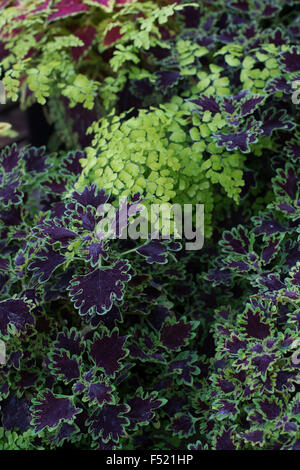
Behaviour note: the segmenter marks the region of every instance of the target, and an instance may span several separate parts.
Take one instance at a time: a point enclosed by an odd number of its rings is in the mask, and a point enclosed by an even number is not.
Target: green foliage
[[[139,192],[153,203],[161,202],[187,204],[191,202],[205,204],[206,226],[206,235],[211,234],[211,218],[212,217],[214,184],[221,184],[228,196],[238,202],[238,195],[243,185],[242,172],[245,156],[241,153],[223,151],[207,138],[212,131],[224,126],[224,122],[218,114],[212,119],[208,116],[207,123],[200,124],[196,114],[190,119],[190,106],[178,97],[174,97],[171,102],[158,108],[151,108],[150,111],[141,110],[138,116],[126,119],[126,115],[112,115],[92,125],[89,131],[94,133],[93,145],[87,149],[87,158],[80,161],[84,169],[77,183],[77,189],[82,189],[88,183],[92,182],[106,189],[116,196],[123,196]]]
[[[35,445],[34,440],[35,437],[33,431],[30,429],[24,432],[9,431],[5,431],[3,427],[0,427],[0,450],[44,450],[44,447],[39,444]]]
[[[17,137],[17,132],[13,130],[12,126],[10,123],[4,122],[0,122],[0,138],[6,138],[4,137],[13,138]]]
[[[100,90],[99,86],[104,80],[105,86],[110,87],[109,76],[116,74],[122,68],[130,69],[132,65],[141,63],[140,49],[147,50],[152,46],[162,45],[160,27],[168,22],[175,12],[181,10],[183,6],[174,4],[162,6],[152,1],[142,2],[135,0],[124,4],[113,11],[96,7],[97,3],[86,2],[88,6],[87,22],[84,27],[80,17],[72,17],[72,5],[69,12],[66,10],[58,21],[53,21],[51,15],[55,10],[55,5],[47,7],[42,3],[37,9],[37,2],[29,1],[25,7],[17,2],[10,8],[5,8],[1,13],[1,30],[0,37],[9,53],[4,57],[1,63],[5,71],[4,81],[9,99],[18,100],[20,88],[22,105],[29,104],[26,90],[32,91],[38,103],[45,105],[47,98],[64,96],[69,99],[71,107],[81,103],[86,109],[91,109]],[[108,35],[117,28],[118,43],[107,65],[101,56],[111,45]],[[91,40],[81,35],[87,25],[91,32]],[[76,48],[84,48],[79,58],[74,55]],[[103,94],[107,93],[104,85]]]

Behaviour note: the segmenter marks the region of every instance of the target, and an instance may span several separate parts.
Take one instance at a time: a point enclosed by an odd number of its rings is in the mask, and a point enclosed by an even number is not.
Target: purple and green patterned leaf
[[[109,376],[114,376],[116,372],[120,371],[121,365],[121,361],[128,355],[128,350],[124,346],[128,336],[119,336],[118,330],[114,329],[111,334],[105,332],[100,338],[97,334],[93,341],[90,345],[90,351],[91,357],[95,364]]]
[[[119,261],[109,267],[97,269],[85,275],[75,276],[72,280],[69,288],[71,297],[74,304],[75,308],[79,310],[79,315],[84,315],[96,313],[100,315],[106,314],[112,308],[114,301],[122,299],[125,285],[132,277],[127,273],[130,267],[127,261]]]
[[[81,412],[81,408],[75,408],[69,396],[54,395],[50,390],[45,390],[39,397],[32,402],[31,410],[33,418],[32,421],[36,433],[45,429],[45,428],[54,429],[62,422],[66,422],[71,424],[74,420],[76,415]]]

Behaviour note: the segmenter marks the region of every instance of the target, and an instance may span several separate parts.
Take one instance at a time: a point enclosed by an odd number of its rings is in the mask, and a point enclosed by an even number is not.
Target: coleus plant
[[[176,10],[183,8],[175,2],[127,0],[41,0],[37,1],[22,1],[0,2],[1,14],[0,33],[1,47],[0,56],[8,98],[15,100],[20,97],[22,106],[28,106],[35,100],[42,105],[49,104],[49,117],[53,123],[60,123],[62,127],[66,120],[82,147],[85,131],[77,128],[70,114],[70,107],[83,114],[85,120],[91,122],[103,114],[99,108],[100,86],[105,96],[105,88],[111,88],[111,78],[117,73],[124,63],[137,64],[142,60],[139,50],[142,44],[147,49],[163,43],[161,29],[163,24],[167,23]],[[125,86],[127,72],[126,68],[115,82],[115,93]],[[143,75],[142,69],[137,75]],[[66,142],[75,142],[69,138]]]
[[[6,364],[1,366],[1,402],[2,422],[5,432],[16,429],[25,433],[31,431],[31,446],[59,447],[66,441],[88,448],[95,447],[100,449],[129,446],[142,427],[158,425],[160,410],[167,402],[164,394],[143,377],[144,363],[149,364],[149,370],[166,370],[167,374],[176,378],[182,361],[187,364],[195,362],[196,357],[181,351],[194,339],[199,321],[183,312],[184,299],[190,292],[189,288],[174,296],[175,285],[187,276],[174,260],[166,265],[167,258],[181,246],[170,240],[147,240],[122,249],[122,240],[100,237],[97,228],[103,214],[96,212],[100,205],[108,202],[109,196],[94,186],[86,187],[82,193],[74,191],[67,195],[80,169],[78,161],[83,155],[81,151],[68,153],[59,160],[61,178],[56,176],[58,161],[47,154],[44,148],[39,149],[31,147],[21,150],[15,145],[1,152],[1,273],[0,336],[6,347]],[[119,224],[112,224],[116,231],[129,223],[116,211]],[[183,380],[191,381],[193,373],[198,373],[197,366],[190,366],[190,370]],[[139,201],[137,194],[129,204],[133,213]],[[174,289],[165,290],[171,275]],[[152,263],[157,263],[161,268],[152,273]],[[181,306],[182,314],[175,313],[175,303]]]
[[[217,308],[213,328],[216,347],[215,360],[207,376],[210,384],[205,393],[200,387],[199,408],[207,417],[207,422],[200,424],[201,430],[211,437],[201,442],[207,449],[214,445],[216,449],[299,449],[299,420],[300,416],[299,361],[298,355],[299,343],[300,254],[299,250],[300,188],[299,165],[289,163],[277,170],[273,181],[274,199],[267,209],[252,219],[252,224],[247,226],[240,225],[224,233],[221,241],[219,258],[213,262],[214,266],[205,277],[215,285],[223,285],[235,292],[238,300],[230,304]]]
[[[171,241],[148,241],[141,245],[116,239],[100,240],[95,229],[101,214],[96,208],[109,197],[104,191],[86,187],[81,194],[71,189],[80,171],[79,161],[82,151],[68,153],[58,161],[45,153],[45,149],[27,148],[20,150],[15,145],[2,151],[2,223],[1,286],[2,296],[0,312],[1,339],[6,345],[6,364],[1,367],[1,409],[3,430],[3,448],[21,448],[29,444],[34,448],[55,448],[68,445],[75,448],[124,449],[154,448],[173,449],[185,447],[191,449],[298,449],[299,393],[298,389],[299,367],[294,348],[299,336],[299,169],[291,163],[278,170],[273,182],[274,200],[265,212],[258,215],[249,228],[240,226],[225,233],[220,246],[220,258],[208,272],[193,278],[193,256],[178,252],[179,264],[174,258],[178,245]],[[214,332],[215,348],[208,347],[210,326]],[[136,205],[139,200],[137,195],[129,204]],[[56,177],[59,163],[62,177]],[[213,322],[213,310],[218,305]]]
[[[138,66],[128,76],[125,95],[117,96],[110,88],[102,105],[109,111],[112,106],[119,103],[118,109],[109,114],[104,110],[102,119],[93,123],[84,138],[93,134],[93,140],[87,151],[87,158],[82,159],[83,172],[79,179],[77,189],[82,191],[86,184],[95,184],[112,192],[116,196],[139,192],[153,202],[176,203],[184,204],[191,202],[205,204],[205,224],[206,236],[211,236],[213,229],[212,220],[220,194],[222,203],[225,194],[238,204],[245,184],[245,175],[252,163],[253,155],[260,157],[266,150],[275,147],[273,141],[294,130],[296,109],[291,106],[292,83],[300,75],[297,63],[298,52],[293,43],[296,30],[286,27],[285,41],[278,43],[278,34],[273,37],[269,31],[257,25],[253,41],[240,37],[232,39],[233,44],[219,48],[215,45],[226,41],[223,28],[217,13],[186,5],[172,20],[172,30],[166,32],[163,43],[149,49],[145,55],[150,64],[142,73]],[[233,24],[240,22],[249,28],[252,23],[245,12],[238,14],[239,6],[234,3],[229,10],[219,9],[225,18],[234,19]],[[250,84],[244,78],[252,69],[260,78],[261,86]],[[61,128],[66,135],[73,135],[59,116],[64,114],[57,112],[56,122],[62,122]],[[286,17],[287,24],[292,23],[297,10],[288,10]],[[120,107],[128,108],[132,105],[136,108],[134,112],[119,113]],[[278,10],[266,11],[261,3],[262,16],[275,14]],[[119,76],[129,62],[129,58],[118,70]],[[82,114],[77,110],[80,122],[89,122],[81,118]],[[104,84],[101,88],[102,95],[106,93]],[[112,84],[117,81],[110,76]]]
[[[20,2],[1,1],[1,58],[8,95],[28,105],[36,99],[47,107],[66,148],[89,147],[50,156],[46,149],[9,147],[1,152],[0,189],[0,351],[6,353],[5,364],[0,365],[0,449],[52,449],[63,447],[86,449],[299,449],[299,368],[297,346],[299,339],[299,136],[297,107],[291,102],[292,84],[299,76],[299,3],[291,0],[268,3],[255,1],[205,2],[140,2],[62,1]],[[185,254],[174,241],[129,242],[99,235],[98,227],[103,219],[98,206],[113,201],[117,210],[115,217],[124,228],[130,221],[120,217],[119,195],[128,195],[127,206],[137,212],[140,201],[152,196],[153,201],[206,203],[206,234],[215,236],[199,254]],[[240,224],[232,230],[232,206],[225,194],[237,202],[243,195]],[[215,242],[219,219],[231,230],[225,230],[218,248]],[[262,169],[271,170],[271,160],[276,172],[272,185]],[[254,174],[252,186],[246,178]],[[89,134],[86,127],[94,121]]]
[[[230,2],[217,1],[213,3],[198,1],[191,4],[185,0],[155,2],[139,0],[122,1],[112,0],[74,0],[70,2],[59,0],[41,0],[37,2],[11,1],[1,3],[0,41],[1,45],[0,56],[8,97],[15,100],[20,96],[22,105],[27,106],[35,100],[42,104],[49,104],[48,114],[63,142],[74,149],[74,140],[78,145],[85,146],[85,130],[78,125],[79,119],[73,120],[70,107],[89,124],[115,107],[120,110],[159,104],[168,100],[174,95],[188,98],[201,93],[210,96],[216,92],[220,95],[235,94],[242,89],[264,95],[268,82],[272,82],[273,93],[287,92],[288,81],[299,74],[299,51],[296,46],[299,36],[299,28],[296,23],[299,12],[299,3],[290,0],[267,3],[258,1]],[[279,27],[276,22],[279,15],[282,20]],[[275,30],[269,26],[275,20]]]
[[[259,156],[272,145],[275,137],[295,128],[294,111],[291,107],[290,98],[293,82],[300,73],[297,48],[294,44],[299,30],[293,26],[298,9],[292,7],[293,2],[280,2],[276,8],[267,7],[262,3],[255,4],[255,15],[251,14],[251,6],[232,2],[225,5],[221,2],[218,10],[201,2],[192,6],[182,2],[172,2],[160,8],[152,2],[102,3],[82,1],[69,4],[62,2],[46,2],[37,7],[30,3],[4,3],[2,33],[4,44],[11,54],[4,53],[2,65],[6,71],[4,75],[8,96],[17,99],[21,87],[21,101],[30,103],[34,97],[42,104],[48,103],[48,116],[57,127],[51,143],[57,144],[57,132],[66,147],[87,146],[91,141],[91,132],[86,132],[88,125],[94,134],[94,140],[82,162],[83,170],[77,189],[93,184],[113,192],[115,196],[139,191],[143,197],[170,203],[201,203],[206,205],[205,217],[206,237],[212,234],[212,219],[220,193],[238,203],[245,184],[245,174],[253,154]],[[283,10],[286,25],[272,34],[268,28],[261,25],[260,18],[271,18]],[[147,109],[136,111],[133,117],[118,112],[133,106]],[[43,35],[38,33],[43,17],[49,22]],[[103,32],[119,32],[108,41]],[[233,31],[229,24],[242,26]],[[28,21],[28,28],[24,28],[24,16]],[[15,20],[15,28],[11,28],[11,17]],[[110,114],[114,105],[118,110]],[[143,142],[146,135],[148,149]],[[135,127],[144,129],[139,134]],[[156,149],[158,139],[162,144]]]

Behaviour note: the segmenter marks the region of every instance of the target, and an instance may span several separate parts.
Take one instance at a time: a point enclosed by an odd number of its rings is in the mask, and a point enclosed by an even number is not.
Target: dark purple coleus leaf
[[[212,114],[212,116],[216,116],[214,115],[221,112],[219,103],[216,100],[213,96],[202,96],[201,98],[194,100],[190,100],[190,101],[198,106],[203,113],[206,111],[210,111]]]
[[[260,104],[264,101],[265,97],[263,96],[253,96],[251,97],[247,98],[242,102],[241,107],[241,116],[245,116],[254,112],[254,111],[258,106]]]
[[[290,273],[291,277],[290,281],[293,286],[295,286],[300,287],[300,263],[298,262],[297,264]]]
[[[171,312],[165,307],[164,306],[156,305],[151,311],[151,313],[148,318],[148,319],[155,329],[160,330],[167,317],[171,317]]]
[[[80,13],[87,12],[89,11],[88,5],[87,7],[82,0],[62,0],[52,9],[56,10],[49,16],[48,20],[49,22],[60,19],[69,17]]]
[[[256,123],[254,119],[250,118],[244,129],[236,130],[235,132],[224,134],[223,133],[215,134],[213,137],[216,141],[218,145],[224,147],[228,150],[231,151],[235,149],[239,149],[243,152],[249,152],[249,145],[256,142],[259,135],[263,133],[263,130],[259,128],[258,124]]]
[[[163,264],[167,262],[167,259],[168,251],[166,246],[162,241],[153,239],[155,240],[151,240],[144,245],[137,249],[136,251],[143,256],[144,256],[149,264],[156,263],[158,263]]]
[[[221,435],[218,436],[216,440],[216,450],[222,451],[225,450],[236,450],[236,447],[233,441],[233,434],[231,430],[224,430]]]
[[[292,412],[295,415],[299,415],[300,413],[300,400],[295,399],[297,400],[296,401],[293,405]]]
[[[84,351],[84,345],[80,333],[74,328],[66,329],[62,332],[58,333],[57,338],[54,344],[55,350],[61,350],[69,352],[69,357],[74,356],[72,355],[81,356]]]
[[[136,327],[134,331],[132,331],[132,337],[130,343],[128,347],[130,352],[130,357],[133,358],[139,359],[142,361],[157,362],[164,362],[164,358],[160,352],[157,352],[157,347],[153,339],[146,331],[141,328]]]
[[[247,254],[250,248],[250,235],[248,230],[241,226],[236,227],[238,228],[234,228],[229,232],[225,231],[223,235],[223,239],[221,243],[222,246],[222,250],[228,253]]]
[[[217,415],[219,419],[223,419],[229,416],[230,416],[234,417],[238,412],[237,405],[236,403],[228,400],[220,400],[219,403],[219,408],[217,412]]]
[[[73,152],[69,152],[63,160],[61,167],[61,170],[62,174],[69,176],[69,175],[73,175],[77,176],[81,174],[82,170],[82,167],[80,163],[80,159],[82,159],[86,157],[86,153],[87,152],[78,150]]]
[[[268,369],[270,364],[276,359],[276,356],[274,354],[268,355],[270,354],[262,354],[264,355],[254,357],[251,362],[255,366],[257,370],[261,375],[265,375]]]
[[[242,90],[237,94],[233,96],[223,98],[222,109],[223,107],[224,111],[230,115],[234,113],[239,103],[241,103],[244,98],[248,95],[249,91],[247,90]]]
[[[82,230],[93,232],[95,228],[97,220],[96,212],[94,208],[88,207],[84,209],[80,206],[77,207],[77,211],[75,208],[71,209],[72,204],[68,204],[67,209],[69,210],[65,213],[74,219],[74,230],[76,226],[76,228],[78,233],[82,232]],[[90,241],[91,237],[86,235],[83,240],[85,243]]]
[[[285,245],[284,249],[286,254],[285,263],[288,267],[288,268],[292,268],[296,263],[300,262],[300,247],[298,243],[296,241],[295,245],[294,243],[287,242]]]
[[[222,392],[226,393],[230,393],[235,390],[233,389],[235,388],[233,383],[228,381],[229,380],[223,379],[220,376],[217,380],[218,385],[222,391]]]
[[[1,383],[0,388],[0,392],[3,399],[8,397],[10,386],[8,382],[9,381],[4,381],[4,383]]]
[[[264,9],[262,13],[262,16],[266,18],[268,18],[274,16],[279,10],[279,6],[270,4],[266,4]]]
[[[272,108],[265,111],[262,116],[262,125],[261,129],[263,130],[263,136],[271,136],[274,130],[287,130],[291,131],[295,126],[295,125],[292,119],[287,117],[287,114],[285,110],[277,110]]]
[[[51,194],[55,194],[60,195],[66,191],[66,188],[67,180],[56,175],[55,177],[50,177],[45,181],[42,183],[43,187],[46,187],[45,191]]]
[[[45,390],[40,396],[40,397],[33,401],[31,408],[33,419],[32,424],[35,428],[35,432],[38,432],[46,428],[51,429],[55,428],[59,423],[64,422],[72,423],[77,413],[81,413],[81,409],[74,407],[70,398],[65,396],[55,395],[49,390]]]
[[[201,442],[202,441],[198,441],[192,444],[188,444],[188,450],[195,451],[203,450],[203,446]]]
[[[28,268],[34,271],[34,275],[40,283],[44,282],[49,280],[55,270],[65,262],[66,258],[59,253],[53,250],[50,246],[46,246],[46,247],[40,250],[35,256],[35,260],[29,264]]]
[[[281,240],[280,237],[268,240],[267,244],[264,248],[261,254],[261,258],[265,264],[268,264],[274,257],[278,252]]]
[[[299,72],[300,70],[300,53],[299,48],[295,47],[291,48],[291,52],[289,51],[283,53],[282,56],[282,61],[284,66],[284,70],[288,72]]]
[[[295,214],[296,210],[294,207],[289,204],[282,202],[283,203],[279,203],[276,205],[281,211],[286,213],[287,214]]]
[[[260,339],[263,339],[269,336],[271,331],[269,325],[263,322],[260,315],[259,311],[253,312],[250,308],[246,308],[245,314],[244,315],[245,321],[244,328],[248,336]]]
[[[101,242],[97,243],[88,243],[87,248],[84,248],[83,251],[85,253],[85,257],[87,261],[90,261],[92,267],[93,267],[97,266],[99,261],[101,257],[105,258],[107,254],[107,250],[104,245],[102,240]]]
[[[115,405],[105,405],[100,409],[96,410],[89,419],[88,422],[90,426],[90,431],[93,435],[95,439],[101,437],[104,443],[110,440],[118,444],[120,437],[125,436],[126,432],[126,428],[129,424],[129,419],[123,415],[129,412],[129,407],[123,404],[117,404]]]
[[[13,146],[8,146],[3,149],[0,154],[0,159],[1,167],[4,169],[5,173],[9,173],[17,167],[21,158],[21,153],[16,144],[11,145]]]
[[[127,273],[130,267],[127,261],[119,261],[110,267],[97,269],[85,275],[79,276],[75,276],[72,280],[69,288],[71,297],[74,304],[75,308],[79,310],[79,315],[84,315],[96,313],[102,315],[108,312],[112,308],[114,300],[122,300],[125,283],[130,280],[130,275]]]
[[[284,169],[278,170],[277,175],[273,180],[275,193],[279,196],[284,196],[288,195],[291,199],[295,200],[299,186],[299,178],[293,167],[288,166]]]
[[[160,71],[156,73],[157,81],[157,86],[164,91],[170,87],[175,85],[178,81],[180,77],[180,73],[176,71],[170,71],[172,70],[168,71]]]
[[[268,40],[272,43],[273,43],[277,46],[281,46],[287,44],[287,38],[283,31],[279,28],[281,27],[277,27],[274,32],[273,30],[269,36],[268,35]]]
[[[100,338],[97,334],[90,346],[90,350],[91,356],[97,367],[101,368],[107,375],[114,376],[116,372],[120,370],[121,366],[120,361],[125,358],[128,352],[124,346],[128,336],[119,336],[118,330],[116,329],[111,333],[104,333]]]
[[[109,197],[105,192],[105,190],[101,190],[97,189],[96,184],[89,187],[85,187],[82,193],[74,192],[72,194],[72,199],[74,202],[79,204],[85,208],[91,206],[97,209],[108,201]]]
[[[188,338],[190,338],[192,334],[193,326],[192,322],[187,323],[183,320],[173,323],[167,322],[162,328],[160,332],[160,340],[162,345],[167,349],[176,350],[183,346]]]
[[[143,397],[142,390],[138,390],[135,396],[128,400],[127,403],[130,407],[130,411],[127,415],[130,421],[130,429],[137,430],[139,426],[145,425],[153,419],[155,415],[155,410],[159,408],[164,405],[168,401],[165,399],[157,399],[157,392],[154,392],[149,395],[148,394]]]
[[[248,0],[232,0],[229,2],[231,7],[241,11],[246,12],[249,10],[249,4]]]
[[[0,213],[0,219],[4,222],[5,226],[15,226],[20,225],[22,221],[21,216],[21,211],[20,206],[16,207],[12,206],[7,210],[1,210]]]
[[[43,210],[50,210],[51,212],[51,218],[54,219],[62,219],[66,212],[66,206],[64,202],[54,201],[55,197],[48,195],[47,199],[43,201]]]
[[[55,436],[51,436],[50,439],[53,444],[60,447],[66,441],[70,441],[73,435],[78,431],[75,425],[74,424],[70,424],[66,422],[63,422],[59,427],[59,428],[56,432]]]
[[[85,384],[79,381],[77,382],[73,385],[73,390],[74,394],[80,394],[84,392],[85,388]]]
[[[268,291],[276,291],[284,288],[285,284],[281,281],[278,274],[276,273],[266,273],[262,275],[257,279],[258,283],[267,288]]]
[[[33,174],[45,172],[50,166],[49,162],[47,164],[47,159],[46,148],[44,147],[39,148],[31,147],[27,149],[25,149],[23,159],[24,157],[26,167],[26,171]]]
[[[294,389],[294,384],[290,381],[294,381],[297,378],[295,373],[291,371],[291,372],[283,370],[281,370],[277,373],[276,380],[276,388],[278,391],[282,391],[287,389],[292,390]]]
[[[95,327],[99,326],[101,324],[105,326],[109,331],[112,331],[115,327],[117,323],[118,322],[122,322],[122,316],[120,310],[120,309],[117,305],[113,305],[108,315],[98,316],[100,315],[95,314],[94,316],[90,317],[87,319],[88,323]]]
[[[178,384],[182,382],[190,385],[193,383],[193,375],[197,375],[200,371],[198,367],[194,364],[197,359],[197,355],[192,353],[186,352],[186,351],[179,354],[168,366],[168,371],[172,373],[176,372]]]
[[[34,323],[34,319],[30,312],[30,308],[28,304],[24,300],[20,299],[11,299],[0,302],[0,331],[3,335],[7,335],[9,330],[8,330],[10,326],[13,326],[16,330],[20,332],[25,330],[26,324],[31,325]]]
[[[242,272],[249,271],[251,268],[249,264],[243,261],[226,261],[226,266],[238,272]]]
[[[114,394],[114,390],[113,386],[108,383],[108,382],[104,380],[100,380],[89,384],[87,389],[85,398],[89,401],[90,405],[102,406],[105,404],[114,404],[115,400]]]
[[[288,229],[274,219],[267,219],[266,216],[263,218],[261,217],[254,219],[257,225],[254,230],[255,235],[256,234],[266,234],[267,236],[271,235],[276,234],[279,232],[284,232],[288,231]]]
[[[255,431],[250,431],[246,433],[242,433],[241,435],[246,441],[254,443],[262,443],[263,441],[263,431],[259,430],[253,430]]]
[[[80,377],[80,372],[79,367],[80,363],[77,357],[69,357],[66,351],[62,351],[58,353],[54,349],[54,352],[50,356],[50,361],[49,366],[53,374],[59,380],[63,380],[66,384]]]
[[[23,355],[22,351],[20,350],[19,350],[12,353],[11,354],[7,362],[8,364],[13,366],[15,368],[19,370],[20,368],[20,361]]]
[[[70,267],[66,268],[66,270],[56,276],[51,283],[52,284],[48,283],[44,286],[45,290],[45,300],[47,301],[56,300],[60,298],[65,298],[65,294],[72,278],[74,275],[75,270],[74,265]]]
[[[213,285],[217,285],[221,283],[227,283],[231,281],[232,275],[231,271],[228,269],[219,269],[215,268],[217,269],[210,269],[207,275],[208,280],[209,280],[215,284]]]
[[[11,173],[3,178],[0,173],[0,201],[4,207],[12,205],[12,204],[17,205],[21,203],[23,198],[23,193],[20,187],[23,181],[21,174],[17,173]]]
[[[183,15],[186,28],[196,28],[200,25],[199,24],[201,14],[200,13],[200,9],[192,6],[185,6],[181,14]]]
[[[287,93],[291,93],[292,88],[291,87],[291,86],[284,77],[275,77],[275,78],[269,81],[266,87],[267,94],[268,93],[273,94],[279,91],[281,91]]]
[[[38,385],[38,374],[34,372],[30,372],[26,370],[21,370],[20,373],[20,377],[16,384],[18,387],[19,392],[23,393],[25,389],[29,389],[36,388]]]
[[[280,407],[274,402],[276,401],[270,401],[266,399],[267,400],[265,400],[258,402],[258,404],[263,413],[266,417],[269,421],[278,417],[281,411]]]
[[[190,415],[189,414],[181,413],[176,413],[176,414],[171,420],[171,424],[170,422],[169,428],[172,432],[172,434],[179,437],[180,438],[185,438],[195,433],[194,421]]]
[[[300,159],[300,144],[299,146],[296,142],[294,143],[289,143],[287,147],[289,156],[296,162]]]
[[[9,267],[9,259],[7,258],[0,257],[0,270],[7,271]]]
[[[76,233],[58,224],[53,221],[43,221],[37,224],[33,232],[39,239],[40,234],[48,238],[49,242],[53,244],[58,241],[63,247],[69,246],[67,245],[78,236]]]
[[[29,402],[24,398],[18,398],[15,394],[11,394],[8,399],[1,403],[2,423],[5,430],[12,430],[15,428],[17,428],[23,432],[27,430],[29,426],[31,417],[29,409]]]

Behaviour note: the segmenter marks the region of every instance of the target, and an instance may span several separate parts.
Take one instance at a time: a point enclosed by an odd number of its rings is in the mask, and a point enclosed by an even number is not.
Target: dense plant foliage
[[[8,98],[19,102],[22,109],[39,102],[54,129],[47,147],[9,145],[0,152],[0,450],[69,448],[88,449],[290,450],[300,448],[299,332],[300,328],[300,166],[299,106],[292,99],[295,81],[300,80],[300,2],[290,0],[254,1],[250,0],[210,1],[65,0],[17,1],[0,0],[0,67]],[[126,240],[119,236],[142,207],[154,203],[205,204],[205,244],[202,250],[189,253],[174,236],[167,239]],[[98,209],[108,202],[116,208],[109,226],[110,238],[100,229],[105,213]],[[14,137],[9,124],[0,123],[0,136]],[[130,210],[130,216],[122,217],[124,206]]]

